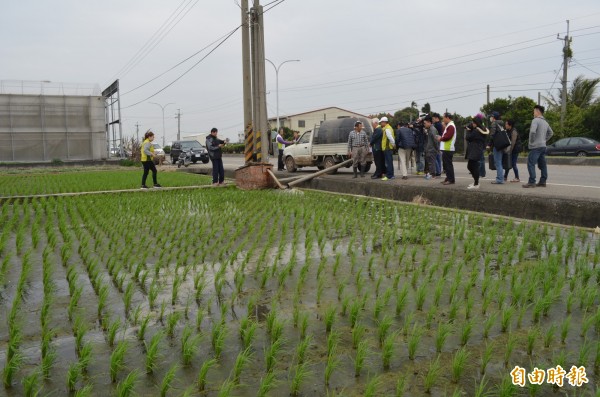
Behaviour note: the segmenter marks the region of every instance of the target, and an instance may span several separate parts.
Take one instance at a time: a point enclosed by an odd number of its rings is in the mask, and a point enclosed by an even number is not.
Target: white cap
[[[380,122],[388,122],[388,118],[386,117],[382,117],[380,120]]]

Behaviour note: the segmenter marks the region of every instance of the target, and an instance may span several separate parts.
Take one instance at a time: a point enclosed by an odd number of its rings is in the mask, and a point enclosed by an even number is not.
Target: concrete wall
[[[2,94],[0,98],[0,162],[21,161],[50,161],[54,159],[67,160],[99,160],[107,157],[104,102],[101,96],[58,96]]]

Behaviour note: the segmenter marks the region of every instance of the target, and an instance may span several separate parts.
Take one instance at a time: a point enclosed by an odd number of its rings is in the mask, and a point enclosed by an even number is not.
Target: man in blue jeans
[[[502,159],[505,152],[505,148],[496,148],[494,144],[495,136],[500,133],[504,133],[504,124],[502,120],[500,120],[500,115],[498,111],[493,111],[489,119],[490,121],[490,145],[492,149],[494,161],[495,166],[497,175],[495,180],[490,183],[495,184],[504,184],[504,175],[503,164]]]
[[[387,117],[382,117],[380,120],[381,127],[383,135],[382,136],[382,150],[383,152],[386,170],[386,174],[382,177],[381,181],[386,181],[395,178],[394,174],[393,159],[393,151],[395,148],[395,142],[394,131],[389,122]]]
[[[528,162],[527,166],[529,174],[529,178],[528,183],[523,185],[523,188],[546,187],[546,182],[548,177],[547,166],[545,155],[546,151],[546,145],[548,141],[553,135],[553,131],[543,116],[545,109],[543,106],[537,105],[534,108],[534,118],[531,124],[530,130],[528,148],[529,146]],[[536,163],[541,172],[541,176],[536,186],[536,173],[535,169]]]

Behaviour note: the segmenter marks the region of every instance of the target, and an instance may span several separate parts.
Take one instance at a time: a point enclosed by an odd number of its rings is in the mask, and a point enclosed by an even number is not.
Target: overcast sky
[[[570,19],[574,58],[569,67],[569,80],[580,74],[590,78],[600,76],[600,0],[563,1],[449,1],[433,0],[425,2],[392,0],[285,0],[265,13],[265,55],[277,64],[288,59],[301,59],[300,63],[287,63],[280,70],[280,116],[331,106],[336,106],[368,115],[380,112],[394,112],[416,101],[419,107],[429,101],[434,111],[455,111],[463,115],[476,114],[486,99],[486,84],[490,84],[493,98],[526,95],[536,99],[539,90],[544,96],[551,87],[555,93],[561,79],[557,77],[562,61],[562,41],[556,39],[557,33],[566,34],[566,19]],[[241,49],[241,34],[239,30],[178,81],[151,99],[146,99],[179,77],[208,52],[203,52],[141,88],[128,92],[156,77],[233,30],[240,25],[240,9],[234,0],[99,0],[12,1],[4,0],[0,17],[0,79],[5,93],[16,80],[25,80],[24,86],[49,94],[61,94],[58,84],[71,91],[97,86],[100,91],[116,78],[120,78],[124,134],[134,135],[137,121],[142,132],[152,127],[162,143],[162,115],[160,107],[149,103],[171,104],[165,110],[166,142],[175,138],[177,126],[175,114],[181,108],[181,134],[207,131],[216,126],[223,136],[235,139],[243,127]],[[153,42],[152,49],[140,63],[130,62],[174,13],[181,19],[159,43]],[[275,75],[273,66],[266,64],[269,118],[276,114]],[[273,0],[262,0],[264,6]]]

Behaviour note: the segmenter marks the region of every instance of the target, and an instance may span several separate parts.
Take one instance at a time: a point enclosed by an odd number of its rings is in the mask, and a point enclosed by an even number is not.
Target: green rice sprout
[[[211,342],[215,354],[215,358],[219,359],[225,346],[225,342],[228,331],[226,324],[224,322],[220,322],[213,325]]]
[[[151,311],[152,309],[153,311],[156,306],[156,299],[157,299],[160,292],[160,287],[156,280],[153,280],[150,286],[148,293],[148,300]]]
[[[387,371],[390,367],[391,359],[394,353],[395,341],[397,337],[397,333],[392,333],[386,337],[382,344],[381,348],[382,352],[381,354],[382,358],[383,369]]]
[[[561,324],[560,329],[561,333],[560,331],[561,344],[565,344],[566,340],[567,337],[569,332],[571,320],[571,316],[570,315],[565,318]]]
[[[428,286],[425,282],[419,286],[419,287],[416,292],[415,303],[416,301],[416,306],[417,310],[422,311],[424,303],[428,293]]]
[[[475,390],[474,397],[485,397],[489,395],[489,392],[485,391],[487,390],[487,382],[485,379],[485,374],[480,380]]]
[[[309,317],[307,312],[306,314],[305,312],[301,314],[300,323],[300,338],[303,339],[305,338],[307,332],[308,326],[308,321]]]
[[[273,341],[266,350],[265,355],[266,366],[267,372],[272,372],[277,362],[277,357],[282,349],[284,342],[283,338],[279,338]]]
[[[503,376],[502,381],[499,385],[496,386],[496,391],[495,395],[499,397],[512,397],[516,395],[517,395],[518,389],[517,391],[517,386],[513,384],[511,379],[509,378],[511,377],[504,377]]]
[[[333,351],[328,356],[326,364],[324,373],[325,377],[325,385],[329,387],[329,382],[334,371],[339,367],[340,363],[340,361],[336,356],[335,352]]]
[[[473,327],[473,322],[474,321],[470,320],[464,323],[462,328],[460,337],[461,339],[461,345],[464,346],[467,344],[471,336]]]
[[[132,303],[133,296],[134,290],[134,284],[132,283],[128,283],[128,284],[123,295],[124,308],[125,316],[128,317],[129,315]]]
[[[530,357],[532,355],[535,347],[535,343],[539,335],[539,330],[536,328],[532,328],[528,331],[527,336],[527,353]]]
[[[504,307],[501,312],[501,333],[505,333],[510,330],[510,328],[514,314],[514,308],[511,306],[507,307]]]
[[[448,337],[451,333],[451,326],[447,323],[440,322],[438,325],[437,330],[435,337],[435,341],[436,351],[437,353],[441,353],[444,345]]]
[[[436,359],[431,361],[428,369],[426,374],[424,378],[424,390],[426,393],[430,393],[432,388],[436,383],[440,375],[441,367],[439,361],[439,355]]]
[[[140,341],[144,341],[146,332],[150,319],[150,314],[147,314],[140,323],[140,325],[137,334],[137,339]]]
[[[460,304],[458,300],[456,299],[451,303],[449,311],[448,316],[449,321],[452,322],[455,320],[456,320],[459,308],[460,308]]]
[[[86,373],[92,358],[92,347],[91,343],[88,342],[83,345],[79,352],[79,361],[80,367],[83,373]]]
[[[127,343],[124,341],[120,342],[112,353],[110,357],[110,362],[109,366],[110,378],[112,383],[116,383],[118,372],[124,368],[125,357],[127,353],[128,347]]]
[[[257,327],[258,329],[258,325],[257,323],[253,321],[249,321],[243,332],[242,337],[243,348],[245,349],[250,348],[255,338],[256,332]]]
[[[377,297],[375,301],[374,308],[374,321],[378,321],[382,311],[383,311],[385,304],[383,297]]]
[[[173,364],[165,374],[161,382],[160,387],[160,396],[162,397],[166,397],[166,396],[168,392],[172,387],[176,376],[176,373],[179,368],[177,364]]]
[[[257,394],[257,397],[266,397],[271,390],[276,386],[278,382],[276,378],[276,376],[274,372],[269,372],[262,378],[261,379],[259,387]]]
[[[198,377],[196,383],[199,391],[202,392],[206,389],[207,381],[207,376],[208,372],[211,368],[217,364],[217,360],[213,358],[208,360],[204,361],[199,371]]]
[[[389,330],[393,324],[393,320],[391,316],[387,315],[386,314],[382,320],[378,322],[378,328],[377,330],[378,334],[378,338],[380,346],[382,346],[383,342],[386,338]]]
[[[403,376],[398,376],[396,383],[395,390],[395,397],[403,397],[406,389],[406,377],[405,375]]]
[[[485,345],[487,346],[486,347],[482,354],[481,361],[481,367],[480,372],[483,376],[484,375],[488,364],[492,357],[493,351],[493,344],[489,343]]]
[[[410,335],[407,343],[409,359],[414,361],[416,354],[416,352],[420,343],[422,335],[422,332],[420,328],[417,328],[417,324],[416,323],[413,327],[411,335]]]
[[[153,373],[157,366],[157,362],[160,357],[160,344],[164,337],[164,334],[161,332],[156,332],[152,337],[149,343],[145,343],[146,356],[145,361],[145,365],[146,373],[149,374]]]
[[[181,346],[182,360],[184,365],[187,366],[191,364],[191,362],[199,347],[200,342],[202,338],[202,334],[193,334],[192,328],[187,324],[183,331],[181,341]]]
[[[515,335],[511,333],[509,333],[506,343],[506,345],[504,353],[504,364],[507,368],[513,351],[516,345],[517,340]]]
[[[469,354],[465,347],[464,347],[459,350],[457,350],[452,359],[451,364],[451,379],[453,383],[458,383],[460,379],[463,375],[467,365],[467,361],[470,355]]]
[[[360,341],[357,347],[356,352],[354,363],[355,373],[355,377],[360,377],[360,373],[363,367],[364,367],[365,361],[370,352],[369,350],[367,341],[362,340],[364,341]]]
[[[38,396],[41,390],[41,386],[39,372],[36,370],[22,379],[23,390],[26,397],[33,397]]]
[[[41,363],[41,369],[44,380],[49,380],[50,378],[50,372],[54,365],[56,361],[57,355],[54,349],[50,349],[42,358]]]
[[[308,363],[304,362],[304,363],[299,364],[294,367],[294,374],[292,378],[291,385],[290,395],[294,397],[298,396],[300,392],[300,388],[306,379],[310,377],[312,372],[309,368]]]
[[[350,325],[353,330],[359,320],[360,314],[362,310],[362,306],[360,301],[355,299],[352,303],[350,307]]]
[[[236,358],[232,371],[233,379],[233,383],[239,384],[241,374],[244,368],[248,366],[251,363],[253,354],[250,349],[246,349],[241,351]]]
[[[328,335],[327,340],[327,355],[328,357],[332,355],[335,351],[339,343],[340,337],[339,333],[337,332],[332,332]]]
[[[138,370],[133,370],[120,382],[117,384],[116,391],[118,397],[129,397],[135,395],[134,391],[139,375]]]
[[[342,303],[341,316],[345,317],[347,313],[348,306],[350,305],[351,296],[349,295],[343,297]]]
[[[496,314],[494,313],[486,318],[483,328],[483,338],[487,340],[489,336],[489,332],[491,328],[494,324],[496,320]]]
[[[166,320],[166,328],[167,336],[173,339],[174,335],[175,327],[176,327],[181,317],[181,313],[177,311],[173,311],[167,316]]]
[[[396,316],[400,316],[406,306],[407,302],[408,290],[408,285],[404,284],[403,288],[398,293],[396,296],[396,305],[395,312]]]
[[[107,339],[108,343],[110,347],[113,347],[115,343],[116,335],[118,332],[121,326],[121,322],[119,318],[118,318],[114,321],[110,322],[108,326]]]
[[[67,372],[67,388],[69,392],[74,392],[76,389],[76,385],[78,381],[81,374],[81,370],[79,364],[80,363],[71,363]]]
[[[332,332],[331,331],[334,323],[335,323],[337,309],[335,306],[331,306],[326,309],[325,314],[325,318],[324,316],[326,327],[326,333]]]
[[[557,328],[555,324],[551,324],[546,330],[544,334],[544,346],[545,348],[549,348],[554,340],[556,329]]]
[[[377,392],[378,388],[382,385],[382,381],[380,376],[376,376],[372,378],[371,378],[367,384],[365,389],[364,396],[367,397],[373,397],[378,395]]]

